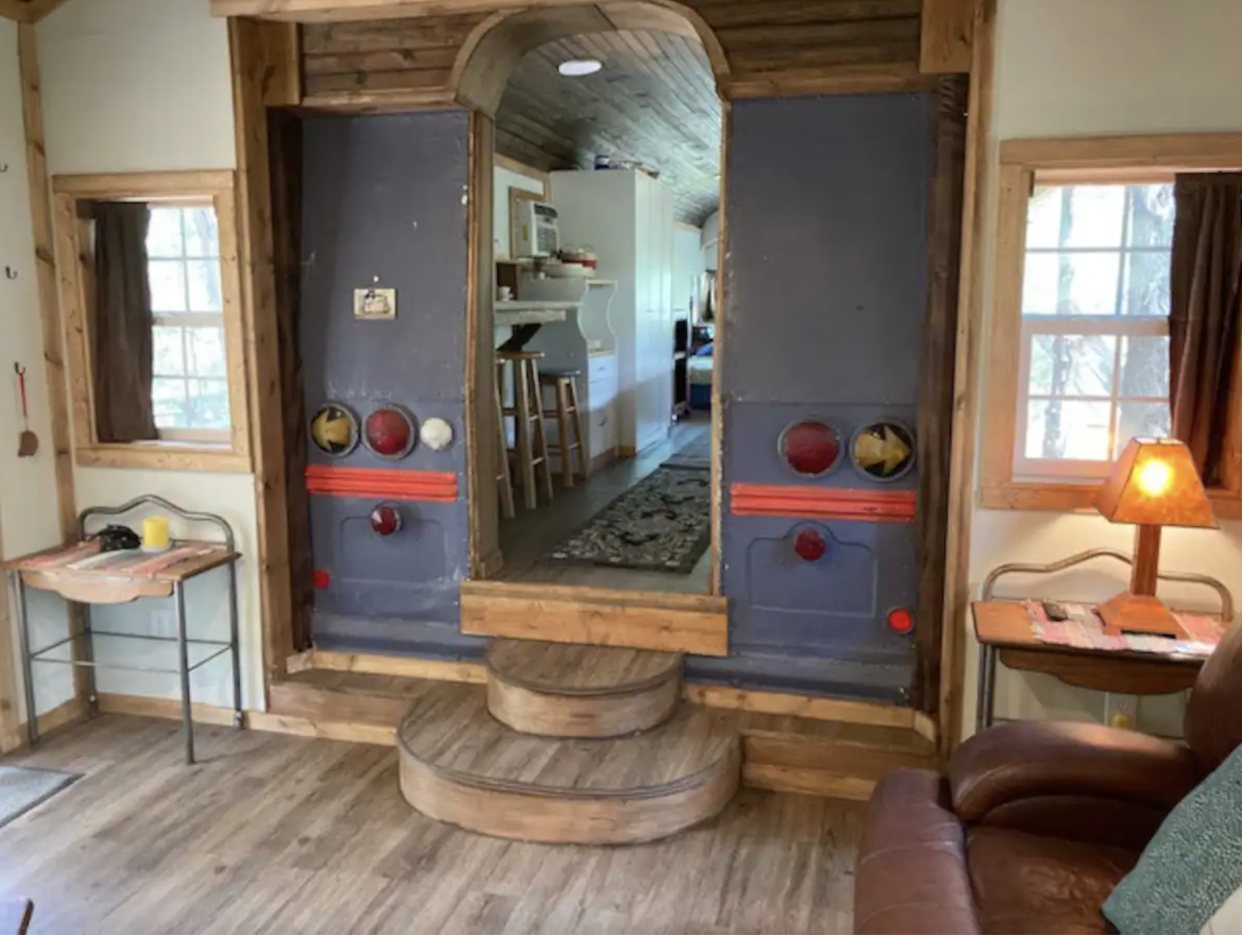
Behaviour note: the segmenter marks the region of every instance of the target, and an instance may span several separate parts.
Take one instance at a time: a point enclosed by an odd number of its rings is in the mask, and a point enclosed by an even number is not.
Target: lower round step
[[[679,703],[683,663],[681,655],[634,649],[524,641],[493,641],[487,653],[488,676],[487,691],[489,709],[494,717],[519,732],[544,736],[588,738],[620,737],[653,728],[672,716]]]
[[[719,813],[734,795],[740,779],[740,742],[725,713],[687,705],[662,726],[645,734],[611,740],[591,740],[539,737],[512,732],[489,715],[482,686],[445,683],[417,701],[397,732],[402,794],[414,808],[433,818],[490,836],[538,842],[594,845],[639,843],[667,837]]]

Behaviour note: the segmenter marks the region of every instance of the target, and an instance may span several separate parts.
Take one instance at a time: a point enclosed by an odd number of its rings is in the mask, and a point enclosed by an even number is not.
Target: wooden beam
[[[901,93],[933,90],[937,81],[934,77],[920,73],[912,62],[876,65],[838,66],[824,69],[796,69],[759,72],[737,72],[719,79],[719,85],[722,96],[731,100],[758,98],[838,94]]]
[[[709,593],[717,597],[723,594],[723,523],[724,507],[723,454],[725,430],[723,380],[728,324],[727,284],[728,280],[728,185],[733,119],[732,103],[726,99],[721,104],[720,178],[719,217],[717,247],[717,270],[715,278],[716,304],[713,310],[716,326],[713,351],[714,371],[711,390],[711,459],[710,463],[711,505]]]
[[[914,709],[868,702],[771,692],[745,690],[722,685],[689,683],[684,686],[683,696],[687,702],[715,708],[762,713],[809,719],[914,729]]]
[[[978,404],[977,372],[982,314],[987,211],[985,194],[988,179],[995,55],[994,40],[997,0],[981,0],[975,12],[968,112],[965,179],[954,379],[954,405],[945,573],[944,621],[940,675],[939,723],[942,754],[950,752],[960,739],[963,713],[971,522],[974,508],[973,496]]]
[[[43,349],[51,422],[50,441],[57,492],[57,518],[62,542],[68,543],[77,538],[77,513],[62,323],[59,302],[57,257],[47,165],[41,94],[41,78],[35,27],[31,22],[18,25],[18,51],[27,165],[27,177],[31,207]],[[90,680],[86,668],[74,667],[75,697],[80,700],[86,697]],[[66,620],[69,634],[81,633],[84,618],[79,607],[70,604]],[[73,659],[84,658],[85,646],[76,638],[71,648]]]
[[[282,386],[273,225],[269,143],[266,103],[288,93],[289,57],[296,57],[295,37],[285,25],[230,19],[229,28],[237,151],[239,251],[245,314],[249,396],[257,519],[260,600],[264,661],[264,695],[271,680],[282,674],[285,660],[301,647],[294,644]]]
[[[28,5],[20,0],[0,0],[0,18],[6,19],[20,23],[27,23],[31,22],[30,15],[30,9]]]
[[[29,0],[26,4],[27,10],[27,22],[36,23],[41,21],[67,2],[67,0]]]
[[[979,0],[923,0],[920,42],[920,71],[929,74],[965,73],[971,70],[976,8]]]

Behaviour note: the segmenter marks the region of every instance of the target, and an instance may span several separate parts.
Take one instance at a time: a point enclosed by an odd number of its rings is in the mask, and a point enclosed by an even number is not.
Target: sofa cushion
[[[1135,865],[1139,852],[1121,848],[1088,844],[1000,828],[976,827],[967,834],[967,861],[976,903],[980,930],[987,935],[1009,935],[1018,933],[1052,935],[1090,935],[1115,931],[1100,911],[1114,887]]]

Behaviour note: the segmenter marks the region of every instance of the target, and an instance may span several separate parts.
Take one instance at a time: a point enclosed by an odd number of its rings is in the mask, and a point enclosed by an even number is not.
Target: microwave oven
[[[511,255],[513,259],[556,256],[560,248],[558,213],[553,205],[541,201],[524,200],[515,202],[514,216],[511,220]]]

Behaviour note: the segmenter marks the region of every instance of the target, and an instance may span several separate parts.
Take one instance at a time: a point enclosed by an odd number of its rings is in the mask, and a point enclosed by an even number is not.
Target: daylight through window
[[[211,205],[152,206],[147,244],[149,278],[154,319],[154,364],[153,397],[156,424],[163,439],[204,441],[228,439],[230,423],[219,240],[216,215]]]
[[[1170,256],[1174,217],[1172,184],[1116,185],[1037,185],[1029,202],[1022,298],[1022,350],[1015,458],[1015,475],[1101,477],[1128,440],[1135,436],[1167,436],[1170,427],[1168,327]]]

